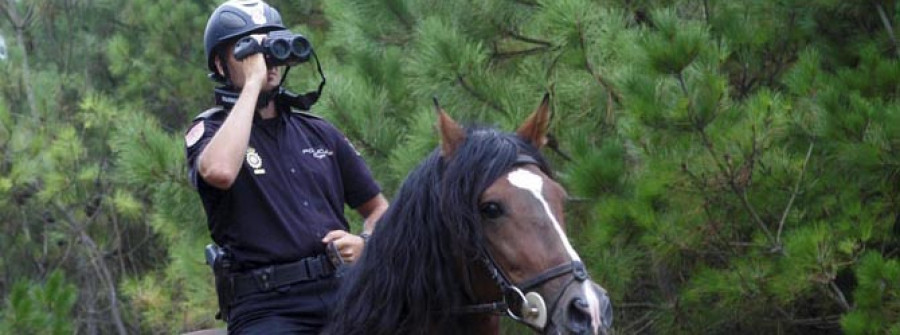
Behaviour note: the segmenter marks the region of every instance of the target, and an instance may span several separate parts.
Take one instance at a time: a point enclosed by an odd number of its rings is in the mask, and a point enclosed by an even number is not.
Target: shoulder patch
[[[186,134],[185,137],[185,141],[187,148],[191,147],[198,142],[200,138],[201,138],[205,131],[204,121],[200,120],[199,122],[196,122]]]

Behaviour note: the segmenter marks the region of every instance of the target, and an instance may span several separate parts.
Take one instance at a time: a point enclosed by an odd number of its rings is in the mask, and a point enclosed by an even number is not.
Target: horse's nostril
[[[591,333],[591,317],[589,309],[590,306],[586,300],[580,297],[573,299],[567,309],[567,323],[566,328],[573,334],[587,334]]]
[[[588,302],[581,298],[577,298],[573,301],[573,305],[580,309],[587,309],[590,307],[589,306]]]

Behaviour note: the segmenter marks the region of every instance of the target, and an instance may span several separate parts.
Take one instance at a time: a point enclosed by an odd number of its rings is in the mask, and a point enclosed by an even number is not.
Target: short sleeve
[[[337,156],[344,188],[344,196],[345,200],[350,207],[355,208],[363,204],[377,195],[381,192],[381,188],[374,179],[370,170],[366,164],[362,156],[345,136],[338,132],[339,138],[336,145],[337,149]]]
[[[205,148],[213,136],[218,130],[221,125],[221,121],[216,121],[208,119],[201,119],[195,121],[185,134],[185,151],[186,155],[189,181],[193,187],[198,188],[206,186],[204,181],[200,178],[197,166],[197,161],[200,154]]]

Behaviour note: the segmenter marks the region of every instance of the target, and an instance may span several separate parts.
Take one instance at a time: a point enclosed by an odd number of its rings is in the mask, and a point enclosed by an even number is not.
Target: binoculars
[[[263,39],[261,45],[255,38],[248,36],[242,38],[236,42],[234,49],[234,55],[236,59],[241,60],[255,53],[262,53],[268,67],[285,66],[294,66],[305,62],[309,60],[312,53],[312,48],[310,42],[302,35],[293,33],[287,30],[270,31]]]

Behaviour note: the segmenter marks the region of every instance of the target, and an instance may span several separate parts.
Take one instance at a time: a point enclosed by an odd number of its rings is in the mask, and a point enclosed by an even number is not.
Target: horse
[[[540,105],[513,134],[488,127],[462,127],[447,114],[435,99],[440,145],[409,174],[369,239],[360,258],[342,274],[345,278],[339,293],[339,301],[323,334],[494,334],[499,331],[499,316],[504,314],[542,334],[606,334],[611,327],[612,308],[605,290],[590,279],[583,263],[564,233],[563,203],[567,196],[563,187],[552,178],[551,170],[538,150],[547,143],[547,130],[550,119],[549,95],[545,95]]]

